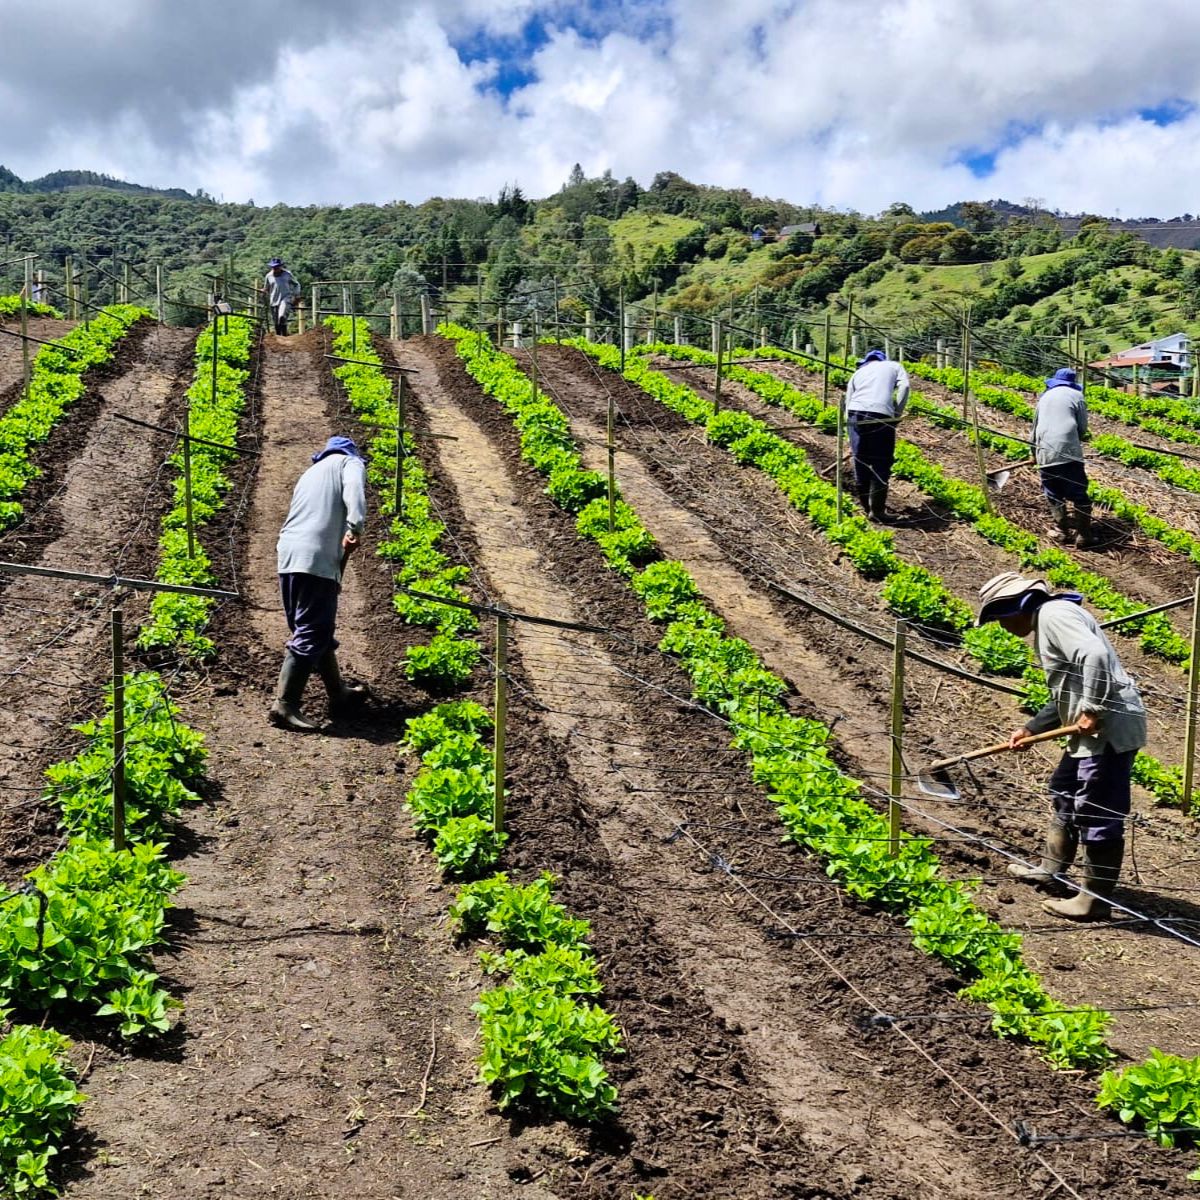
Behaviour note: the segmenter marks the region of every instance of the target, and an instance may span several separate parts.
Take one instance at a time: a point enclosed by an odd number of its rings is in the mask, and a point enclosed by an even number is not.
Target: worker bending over
[[[1075,518],[1074,541],[1079,548],[1094,545],[1091,527],[1092,511],[1082,445],[1088,429],[1087,409],[1082,387],[1078,383],[1074,369],[1062,368],[1045,380],[1046,388],[1036,402],[1032,431],[1035,458],[1039,467],[1043,493],[1047,497],[1053,522],[1049,535],[1064,542],[1072,537],[1072,528],[1068,515],[1068,501],[1073,505]]]
[[[910,387],[909,377],[901,364],[888,360],[882,350],[872,349],[864,357],[846,386],[845,399],[857,494],[870,519],[880,523],[887,519],[886,508],[890,477],[895,454],[896,426],[908,402]]]
[[[1049,782],[1052,812],[1040,865],[1009,864],[1008,871],[1015,878],[1061,896],[1067,892],[1061,877],[1073,863],[1080,841],[1083,845],[1083,888],[1073,897],[1048,901],[1042,907],[1053,915],[1077,920],[1106,919],[1123,860],[1125,825],[1131,806],[1131,773],[1136,751],[1146,743],[1146,715],[1139,693],[1098,622],[1081,607],[1082,597],[1078,593],[1051,594],[1045,582],[1010,571],[993,577],[980,590],[979,626],[993,620],[1018,637],[1033,635],[1035,651],[1045,672],[1051,700],[1009,739],[1012,749],[1022,749],[1025,737],[1061,726],[1077,726]]]
[[[350,554],[357,548],[366,521],[365,463],[353,440],[335,435],[312,459],[312,464],[297,481],[277,545],[277,562],[282,600],[291,636],[288,642],[274,702],[269,711],[270,720],[279,727],[304,732],[315,732],[320,726],[301,714],[300,701],[309,676],[316,671],[325,684],[332,715],[365,698],[366,688],[343,683],[336,656],[335,626],[342,573]]]

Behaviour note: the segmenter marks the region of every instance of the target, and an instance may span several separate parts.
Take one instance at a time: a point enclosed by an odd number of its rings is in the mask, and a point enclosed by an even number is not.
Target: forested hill
[[[37,179],[25,181],[0,163],[0,192],[14,192],[32,194],[50,193],[82,188],[97,188],[139,195],[151,195],[184,200],[208,198],[202,190],[194,196],[183,189],[150,187],[117,179],[108,175],[86,170],[62,170],[49,173]]]
[[[154,193],[83,172],[61,172],[27,184],[0,168],[0,233],[10,259],[27,252],[52,265],[65,255],[163,265],[172,296],[203,298],[215,273],[256,280],[270,256],[282,256],[302,279],[371,279],[382,294],[396,291],[407,304],[426,289],[453,304],[503,303],[513,319],[538,309],[548,317],[555,293],[565,318],[614,311],[621,293],[634,302],[657,296],[659,311],[704,319],[733,309],[742,326],[766,327],[773,337],[809,339],[850,292],[861,316],[912,345],[956,328],[965,305],[971,305],[976,323],[1009,348],[1014,361],[1040,361],[1048,341],[1079,325],[1089,345],[1101,351],[1182,329],[1200,335],[1200,255],[1190,249],[1156,249],[1136,233],[1097,217],[1064,218],[1005,202],[964,202],[936,214],[919,214],[901,202],[874,216],[826,210],[693,183],[666,171],[645,188],[632,179],[587,178],[578,166],[557,193],[533,201],[514,185],[490,200],[432,199],[420,204],[289,207],[216,203],[204,193]],[[1190,215],[1167,224],[1186,237],[1191,232]],[[0,292],[12,284],[19,266],[0,273]]]

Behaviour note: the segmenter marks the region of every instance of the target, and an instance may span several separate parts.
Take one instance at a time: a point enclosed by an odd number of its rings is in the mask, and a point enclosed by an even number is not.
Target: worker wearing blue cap
[[[272,258],[268,264],[268,269],[264,281],[264,289],[271,327],[277,335],[286,335],[288,323],[293,306],[301,292],[300,284],[279,258]]]
[[[1073,368],[1061,368],[1045,381],[1046,389],[1036,402],[1032,434],[1035,458],[1040,469],[1042,489],[1048,501],[1053,521],[1050,535],[1060,541],[1073,539],[1076,546],[1086,547],[1094,544],[1091,526],[1092,510],[1082,444],[1088,429],[1088,415],[1084,395]],[[1075,524],[1073,529],[1068,516],[1068,502],[1074,507]]]
[[[277,564],[282,599],[290,633],[275,699],[268,714],[273,724],[298,732],[316,732],[320,727],[300,712],[301,697],[311,673],[318,673],[325,685],[332,714],[366,698],[366,688],[342,681],[336,655],[335,625],[342,574],[349,556],[357,547],[366,521],[365,462],[352,439],[335,435],[312,458],[312,463],[295,485],[289,510],[277,543]]]

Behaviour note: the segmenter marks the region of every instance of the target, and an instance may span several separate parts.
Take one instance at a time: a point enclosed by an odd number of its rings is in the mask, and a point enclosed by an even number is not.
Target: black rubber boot
[[[1084,844],[1083,890],[1070,899],[1046,901],[1042,906],[1045,911],[1056,916],[1078,921],[1105,920],[1111,915],[1110,900],[1117,884],[1123,860],[1124,840]]]
[[[887,484],[875,482],[871,486],[869,496],[869,516],[872,522],[883,523],[888,522],[887,501],[889,488]]]
[[[1078,835],[1075,829],[1055,821],[1048,827],[1040,866],[1030,866],[1014,862],[1008,865],[1007,872],[1011,877],[1021,882],[1032,885],[1058,896],[1067,896],[1069,889],[1065,882],[1054,877],[1064,875],[1074,861],[1078,845]]]
[[[870,489],[868,485],[856,485],[856,493],[865,514],[870,515]]]
[[[1075,541],[1076,547],[1084,548],[1096,545],[1096,539],[1092,529],[1092,510],[1090,506],[1075,505],[1074,511],[1076,528]]]
[[[330,714],[339,714],[353,709],[364,703],[369,693],[365,685],[345,682],[342,678],[335,650],[329,649],[319,661],[317,669],[326,689]]]
[[[1054,525],[1048,532],[1051,537],[1060,541],[1068,541],[1071,536],[1072,530],[1068,514],[1068,508],[1066,502],[1049,501],[1049,507]]]
[[[289,650],[285,655],[279,678],[276,697],[268,712],[269,721],[278,727],[297,732],[317,732],[321,727],[304,716],[299,707],[305,686],[312,672],[311,667]]]

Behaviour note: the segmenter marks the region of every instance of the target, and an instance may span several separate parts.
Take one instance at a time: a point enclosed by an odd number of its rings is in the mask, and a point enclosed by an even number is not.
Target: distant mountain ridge
[[[179,188],[157,188],[120,180],[108,175],[87,170],[61,170],[52,172],[34,180],[25,181],[0,163],[0,191],[15,192],[28,194],[62,192],[82,188],[98,188],[132,194],[153,196],[184,200],[206,200],[211,199],[202,190],[194,194]]]

